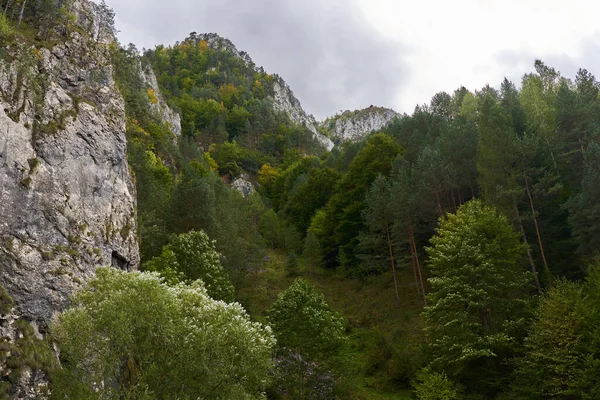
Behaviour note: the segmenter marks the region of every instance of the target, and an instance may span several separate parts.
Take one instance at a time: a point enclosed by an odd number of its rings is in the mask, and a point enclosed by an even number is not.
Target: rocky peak
[[[328,150],[332,149],[334,145],[332,141],[327,137],[318,132],[317,127],[317,123],[314,117],[306,112],[290,88],[282,78],[277,75],[273,75],[275,79],[273,85],[273,94],[271,98],[272,103],[275,110],[286,113],[292,121],[309,129],[317,140]],[[228,39],[222,37],[215,33],[209,33],[199,34],[192,32],[187,40],[193,40],[196,44],[202,41],[206,42],[208,47],[215,50],[228,52],[241,59],[248,65],[260,72],[264,72],[263,67],[256,67],[250,56],[245,51],[239,51],[233,43]]]
[[[331,137],[340,141],[358,141],[365,137],[368,133],[379,130],[400,114],[391,109],[371,106],[365,109],[353,111],[348,110],[342,113],[327,119],[321,123],[322,130],[329,133]]]

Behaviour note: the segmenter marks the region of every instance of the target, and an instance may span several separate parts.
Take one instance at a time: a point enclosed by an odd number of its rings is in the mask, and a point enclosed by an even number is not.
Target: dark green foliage
[[[339,264],[351,268],[357,265],[354,252],[359,240],[358,235],[364,227],[361,215],[363,208],[363,200],[373,180],[380,174],[387,176],[391,169],[393,162],[403,149],[390,136],[383,134],[375,134],[368,139],[363,149],[359,152],[350,165],[347,173],[340,179],[336,188],[336,192],[331,198],[324,210],[325,214],[319,222],[321,226],[312,230],[322,243],[325,266],[333,267]],[[346,259],[339,260],[340,250]]]
[[[293,250],[289,252],[288,257],[286,261],[286,270],[289,276],[295,276],[298,274],[299,270],[299,265],[298,258],[295,252]]]
[[[14,304],[14,302],[12,298],[5,289],[1,286],[0,287],[0,315],[5,315],[9,313],[12,309]]]
[[[598,254],[600,247],[600,204],[598,200],[600,197],[600,143],[591,143],[585,153],[585,166],[584,173],[581,185],[581,192],[571,198],[567,204],[570,212],[569,218],[569,222],[573,230],[573,234],[578,245],[578,252],[586,259],[590,260],[594,255]]]

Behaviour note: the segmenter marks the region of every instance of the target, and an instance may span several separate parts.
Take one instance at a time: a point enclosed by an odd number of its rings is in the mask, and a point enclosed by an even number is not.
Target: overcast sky
[[[589,0],[423,0],[415,1],[385,0],[105,0],[117,12],[117,27],[121,44],[134,43],[141,49],[183,40],[191,32],[215,32],[233,41],[237,48],[248,52],[257,65],[262,65],[269,73],[277,73],[285,79],[308,112],[321,120],[342,110],[363,108],[372,105],[390,107],[410,114],[417,104],[427,103],[436,92],[444,90],[450,93],[462,85],[473,91],[487,84],[497,86],[505,76],[518,84],[522,75],[532,70],[534,59],[539,58],[561,71],[565,76],[572,77],[580,66],[600,76],[600,2]]]

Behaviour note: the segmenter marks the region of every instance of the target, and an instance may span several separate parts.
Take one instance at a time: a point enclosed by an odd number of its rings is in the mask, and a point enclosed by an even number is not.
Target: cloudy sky
[[[376,105],[390,107],[410,114],[417,104],[427,103],[436,92],[444,90],[450,92],[462,85],[474,91],[488,83],[496,87],[504,76],[518,83],[523,74],[532,70],[534,59],[539,58],[561,71],[565,76],[572,77],[581,66],[600,76],[600,2],[592,0],[428,0],[411,1],[391,0],[105,0],[117,12],[117,27],[121,44],[134,43],[140,48],[152,48],[158,44],[171,44],[188,36],[190,32],[215,32],[232,40],[240,50],[246,50],[256,63],[271,73],[277,73],[287,81],[307,111],[321,119],[345,109],[356,109]]]

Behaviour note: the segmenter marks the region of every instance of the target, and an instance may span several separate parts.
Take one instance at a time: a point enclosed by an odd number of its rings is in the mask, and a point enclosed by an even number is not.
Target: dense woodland
[[[453,93],[438,92],[430,101],[356,143],[342,143],[327,153],[307,130],[273,109],[271,99],[275,77],[256,67],[246,55],[237,55],[222,46],[209,46],[204,36],[193,33],[182,42],[141,52],[134,47],[110,46],[114,75],[126,104],[129,163],[135,176],[143,274],[125,274],[105,269],[75,299],[74,308],[64,313],[48,339],[60,347],[62,368],[51,366],[54,398],[207,399],[253,398],[294,399],[358,398],[367,399],[600,399],[600,264],[597,260],[600,230],[600,83],[584,68],[570,79],[537,59],[534,71],[515,83],[507,81],[472,92],[462,86]],[[30,28],[45,1],[1,1],[0,37],[17,39],[22,19]],[[156,96],[140,79],[141,69],[152,67],[167,103],[182,116],[182,135],[176,137],[155,110]],[[245,197],[229,185],[241,175],[252,181],[257,190]],[[94,385],[99,381],[118,382],[97,392]],[[115,15],[101,8],[109,23]]]

